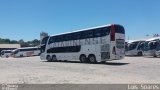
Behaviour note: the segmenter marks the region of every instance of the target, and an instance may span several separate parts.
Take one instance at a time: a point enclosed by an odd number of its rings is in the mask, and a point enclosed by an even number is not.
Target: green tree
[[[10,43],[11,44],[18,44],[19,42],[15,40],[11,40]]]
[[[40,40],[36,39],[35,38],[32,42],[33,47],[34,46],[38,46],[40,44]]]
[[[21,44],[25,43],[24,42],[23,38],[22,40],[21,38],[18,42]]]

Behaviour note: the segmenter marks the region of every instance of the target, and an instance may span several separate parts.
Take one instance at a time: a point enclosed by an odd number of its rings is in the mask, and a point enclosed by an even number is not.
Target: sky
[[[119,24],[123,26],[124,26],[126,34],[126,39],[139,39],[147,37],[146,35],[153,36],[153,34],[160,34],[160,0],[0,0],[0,38],[8,38],[12,40],[18,40],[22,39],[26,41],[35,39],[39,39],[40,35],[40,32],[44,31],[51,35],[68,32],[82,29],[94,27],[109,24]]]

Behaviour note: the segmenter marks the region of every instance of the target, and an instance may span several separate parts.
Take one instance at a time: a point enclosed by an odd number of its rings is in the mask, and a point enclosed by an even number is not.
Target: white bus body
[[[79,60],[82,62],[89,62],[94,63],[103,61],[104,62],[108,60],[118,60],[124,58],[125,54],[125,32],[123,26],[117,25],[105,25],[107,26],[103,26],[87,29],[81,30],[73,32],[56,35],[50,36],[43,39],[41,45],[41,59],[44,60],[52,61],[61,60],[68,60],[72,61]]]
[[[128,42],[126,53],[126,55],[131,56],[142,56],[143,54],[143,50],[141,48],[141,43],[142,43],[146,40],[138,40],[134,41]]]
[[[144,42],[144,47],[143,51],[145,52],[143,52],[145,56],[152,56],[157,57],[157,55],[159,51],[158,50],[156,55],[157,46],[158,48],[157,43],[157,41],[160,40],[160,37],[157,37],[149,39]]]
[[[3,58],[7,58],[11,56],[12,50],[2,50],[1,53],[1,57]]]
[[[12,55],[14,57],[25,57],[36,56],[40,55],[40,48],[36,47],[27,47],[23,48],[20,48],[13,50]]]

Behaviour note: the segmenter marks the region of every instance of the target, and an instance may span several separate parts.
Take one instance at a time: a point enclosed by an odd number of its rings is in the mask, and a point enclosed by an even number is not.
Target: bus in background
[[[157,50],[158,48],[157,42],[159,41],[160,37],[154,37],[156,38],[152,38],[147,40],[143,43],[144,48],[143,49],[145,57],[146,56],[150,56],[157,57],[156,52],[157,51],[159,50]],[[158,52],[157,53],[158,55]]]
[[[159,38],[156,43],[157,47],[156,48],[156,56],[160,56],[160,38]]]
[[[12,50],[2,50],[1,53],[1,57],[3,58],[7,58],[11,56]]]
[[[36,56],[40,55],[40,48],[36,47],[27,47],[23,48],[20,48],[13,50],[12,55],[12,57],[25,57]]]
[[[111,24],[113,25],[109,25],[101,26],[93,28],[85,29],[77,31],[67,33],[59,34],[47,37],[42,40],[41,47],[41,57],[39,57],[43,60],[53,61],[62,60],[66,60],[75,61],[75,60],[79,61],[83,63],[88,62],[92,63],[101,62],[105,62],[109,60],[118,60],[124,58],[125,54],[125,31],[123,27],[123,26],[115,24]]]
[[[126,46],[128,46],[126,51],[126,55],[131,56],[142,56],[143,54],[142,45],[141,44],[146,41],[144,40],[135,40],[137,41],[132,41],[128,42],[128,45]]]

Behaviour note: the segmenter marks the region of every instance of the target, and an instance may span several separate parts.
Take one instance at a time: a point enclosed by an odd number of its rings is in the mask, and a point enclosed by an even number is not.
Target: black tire
[[[88,60],[91,61],[89,62],[94,64],[97,63],[95,55],[89,55]]]
[[[23,57],[23,55],[20,55],[20,57]]]
[[[57,59],[55,55],[52,56],[52,61],[55,61],[53,62],[57,61]]]
[[[49,56],[48,54],[46,58],[48,62],[51,62],[52,61],[52,57],[51,59],[50,54]]]
[[[10,57],[8,56],[7,54],[6,58]]]
[[[80,58],[81,63],[86,63],[87,61],[87,57],[85,55],[81,55]]]
[[[102,64],[105,64],[107,62],[105,61],[101,61]]]
[[[137,52],[139,53],[136,55],[141,56],[143,55],[142,52]]]
[[[157,57],[155,54],[154,57]]]

